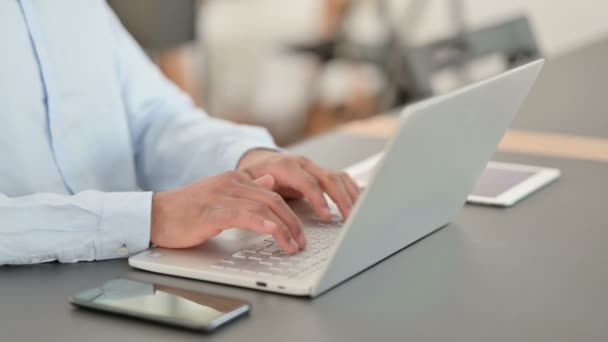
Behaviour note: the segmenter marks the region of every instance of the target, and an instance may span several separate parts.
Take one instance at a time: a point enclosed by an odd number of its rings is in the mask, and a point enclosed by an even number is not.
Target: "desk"
[[[605,341],[608,337],[608,206],[605,199],[608,188],[608,163],[575,159],[498,152],[494,159],[559,167],[563,174],[561,180],[512,208],[506,209],[467,206],[450,225],[314,300],[302,299],[151,274],[130,269],[124,260],[67,265],[55,264],[0,268],[0,341],[146,341],[307,341],[506,341]],[[211,336],[206,336],[72,309],[66,300],[67,296],[112,278],[126,275],[141,277],[214,293],[245,298],[253,303],[252,316]],[[603,41],[550,62],[513,127],[521,129],[608,138],[608,117],[605,113],[605,92],[602,86],[608,75],[608,41]],[[345,131],[337,131],[293,147],[293,151],[307,155],[327,166],[344,167],[383,148],[384,138],[355,135]]]

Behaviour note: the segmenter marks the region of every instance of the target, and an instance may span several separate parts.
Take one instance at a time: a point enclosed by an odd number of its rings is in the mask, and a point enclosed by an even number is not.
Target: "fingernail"
[[[289,243],[293,250],[295,251],[299,251],[299,249],[300,249],[298,244],[297,243],[294,239],[290,239]]]
[[[265,220],[263,224],[265,229],[269,231],[270,231],[276,228],[277,226],[278,225],[274,222],[267,220]]]

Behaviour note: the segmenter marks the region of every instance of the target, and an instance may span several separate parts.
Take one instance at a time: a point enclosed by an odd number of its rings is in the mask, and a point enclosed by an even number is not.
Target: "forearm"
[[[277,149],[272,137],[262,128],[235,124],[222,120],[209,117],[200,110],[193,107],[185,107],[175,115],[151,122],[138,144],[136,159],[139,175],[142,185],[146,190],[159,191],[171,189],[185,185],[200,179],[215,175],[230,170],[234,170],[242,156],[248,151],[256,148]]]
[[[120,258],[145,249],[149,244],[151,205],[151,193],[140,192],[108,193],[93,191],[87,191],[71,196],[52,194],[36,194],[28,196],[10,198],[0,194],[0,264],[27,264],[51,261],[72,262]]]
[[[121,92],[128,118],[140,186],[146,190],[159,191],[177,188],[197,180],[235,168],[241,156],[247,151],[253,148],[275,148],[273,140],[264,129],[237,125],[208,116],[201,109],[197,108],[189,97],[163,76],[156,66],[150,61],[109,8],[106,14],[115,34],[116,69],[121,85]]]

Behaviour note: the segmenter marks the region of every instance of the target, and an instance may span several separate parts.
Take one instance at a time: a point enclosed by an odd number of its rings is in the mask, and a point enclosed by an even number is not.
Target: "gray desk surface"
[[[494,159],[555,166],[564,174],[560,181],[510,209],[501,209],[467,206],[452,224],[314,300],[302,299],[157,275],[131,270],[124,260],[67,265],[55,264],[15,267],[0,267],[0,341],[8,341],[185,341],[204,340],[225,341],[464,341],[606,341],[608,337],[608,234],[606,194],[608,190],[608,164],[510,154],[498,154]],[[125,275],[150,279],[214,293],[241,297],[252,301],[253,311],[249,317],[213,335],[208,336],[72,309],[65,297],[111,278]],[[521,128],[608,137],[608,123],[601,84],[608,78],[608,40],[551,61],[514,126]],[[383,141],[332,133],[293,147],[294,151],[308,155],[328,166],[343,167],[380,149]]]

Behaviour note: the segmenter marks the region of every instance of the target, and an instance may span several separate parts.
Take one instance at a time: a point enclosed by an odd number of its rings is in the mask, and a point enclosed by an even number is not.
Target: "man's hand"
[[[207,178],[176,190],[153,194],[151,240],[157,246],[171,248],[185,248],[198,245],[217,235],[226,229],[234,227],[272,235],[283,250],[288,253],[293,254],[304,248],[307,242],[302,230],[301,222],[285,202],[284,198],[306,198],[322,219],[331,219],[331,214],[323,193],[328,194],[337,205],[344,217],[348,216],[359,193],[359,189],[354,181],[345,173],[329,171],[321,168],[305,158],[264,150],[253,150],[244,155],[239,163],[238,170]]]
[[[359,188],[349,175],[343,172],[336,172],[322,168],[306,158],[268,150],[252,150],[245,154],[240,161],[237,169],[246,173],[253,179],[257,179],[265,175],[271,175],[274,179],[274,185],[272,189],[286,198],[305,198],[321,218],[327,220],[331,218],[331,214],[323,193],[327,193],[336,204],[343,216],[347,218],[360,192]]]
[[[279,194],[271,190],[276,186],[274,178],[270,175],[265,175],[253,180],[243,172],[232,171],[213,177],[207,178],[176,190],[154,194],[152,202],[152,216],[151,241],[158,246],[172,248],[185,248],[195,246],[204,242],[226,229],[234,227],[252,230],[259,233],[272,235],[283,250],[291,254],[295,253],[306,246],[306,240],[302,232],[301,223]]]

